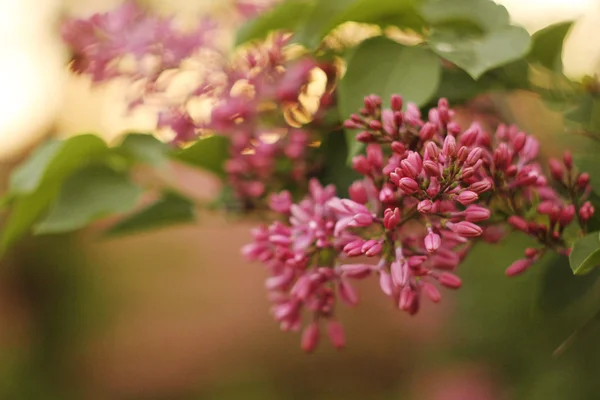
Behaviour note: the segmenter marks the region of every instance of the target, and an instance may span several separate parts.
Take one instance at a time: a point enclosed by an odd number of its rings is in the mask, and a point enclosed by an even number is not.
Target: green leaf
[[[314,2],[306,0],[288,0],[281,3],[270,11],[256,18],[249,21],[238,30],[235,42],[236,46],[252,40],[265,38],[269,32],[279,30],[294,31],[304,19],[313,7]]]
[[[52,206],[48,215],[33,228],[36,234],[62,233],[82,228],[97,219],[114,214],[124,213],[130,211],[135,207],[142,190],[129,180],[128,176],[116,172],[104,166],[91,166],[78,171],[66,180],[56,200]]]
[[[597,153],[593,154],[574,154],[574,162],[580,171],[589,173],[590,177],[590,181],[592,188],[596,193],[600,193],[600,155]]]
[[[146,163],[156,166],[164,165],[168,159],[168,155],[170,151],[170,147],[153,136],[149,134],[135,133],[131,133],[124,138],[119,147],[123,152],[126,155],[134,159],[134,160]]]
[[[22,194],[32,193],[47,181],[59,181],[80,165],[107,152],[107,147],[103,140],[97,136],[88,134],[73,137],[63,141],[51,140],[40,146],[23,164],[16,168],[10,178],[9,193],[17,195]]]
[[[165,227],[177,224],[189,223],[195,221],[195,215],[194,204],[189,200],[174,193],[166,193],[163,198],[135,213],[121,220],[106,231],[106,236],[118,236]]]
[[[543,313],[547,314],[554,313],[569,306],[587,294],[594,286],[600,276],[600,269],[596,269],[586,276],[582,276],[574,275],[569,267],[569,260],[567,256],[562,255],[552,254],[549,260],[540,266],[544,270],[541,277],[536,302],[536,308]]]
[[[401,94],[406,102],[413,102],[420,106],[426,103],[435,93],[439,83],[441,72],[441,66],[439,58],[428,49],[420,47],[408,47],[382,37],[365,40],[357,48],[348,61],[348,65],[346,73],[338,86],[338,100],[340,116],[344,120],[361,108],[364,97],[373,93],[378,94],[384,102],[384,106],[388,106],[390,96],[395,93]],[[361,150],[361,144],[354,139],[355,132],[347,130],[346,135],[349,151],[348,157],[351,158]]]
[[[528,54],[530,43],[530,37],[525,29],[510,25],[509,14],[503,6],[497,4],[490,0],[428,0],[420,8],[422,15],[432,28],[428,43],[434,52],[468,72],[474,79],[478,79],[482,74],[489,70],[516,60]]]
[[[564,41],[573,24],[572,20],[548,26],[534,33],[532,37],[532,46],[528,58],[531,62],[536,62],[553,71],[562,72],[562,54]]]
[[[224,165],[225,161],[228,157],[228,150],[229,142],[226,137],[216,135],[199,140],[191,146],[179,152],[175,158],[186,163],[205,169],[222,177],[225,176]]]
[[[324,166],[319,181],[323,184],[334,184],[338,189],[338,196],[347,196],[347,190],[354,181],[360,178],[360,175],[347,165],[347,148],[346,137],[339,131],[327,134],[319,150],[323,152],[324,158]]]
[[[591,272],[593,268],[600,264],[600,239],[598,231],[587,235],[574,243],[569,259],[570,265],[572,270],[575,275],[583,275]]]
[[[406,27],[416,30],[422,29],[423,24],[421,19],[414,9],[414,0],[321,0],[313,7],[304,23],[296,34],[295,40],[309,48],[315,48],[327,34],[339,25],[348,21],[379,24],[383,26],[394,25],[401,27]]]

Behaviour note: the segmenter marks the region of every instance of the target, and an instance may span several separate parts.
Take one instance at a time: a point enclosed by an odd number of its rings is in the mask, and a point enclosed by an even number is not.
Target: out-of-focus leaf
[[[227,138],[215,135],[199,140],[191,146],[179,152],[174,158],[184,162],[209,171],[221,176],[225,176],[224,163],[228,156],[228,146],[229,142]]]
[[[334,184],[338,190],[338,196],[347,196],[347,190],[353,181],[361,176],[347,164],[347,150],[346,137],[340,132],[333,132],[326,135],[320,149],[324,155],[324,164],[323,172],[319,179],[323,184]]]
[[[193,222],[195,218],[194,204],[187,199],[174,193],[166,193],[163,198],[135,213],[121,220],[106,231],[106,236],[117,236],[161,228],[177,224]]]
[[[575,275],[583,275],[591,272],[594,268],[600,264],[600,239],[598,231],[587,235],[574,243],[569,259],[570,265],[572,270]]]
[[[433,28],[429,37],[429,44],[433,51],[468,72],[474,79],[478,79],[482,74],[489,70],[516,60],[528,54],[530,43],[530,37],[525,29],[510,25],[508,13],[504,7],[497,4],[490,0],[430,0],[423,3],[420,10],[424,18]]]
[[[288,0],[282,2],[273,9],[268,12],[249,21],[237,31],[236,42],[236,46],[252,40],[265,38],[270,31],[280,30],[293,31],[304,21],[310,10],[314,8],[314,1],[304,0]]]
[[[397,93],[403,96],[405,102],[414,102],[419,106],[425,104],[433,95],[436,91],[440,80],[441,66],[439,58],[428,49],[419,47],[408,47],[384,38],[379,37],[367,40],[360,44],[349,60],[347,71],[338,88],[338,102],[341,119],[346,119],[361,108],[364,97],[373,93],[381,96],[385,106],[389,106],[389,99],[392,94]],[[357,154],[363,146],[354,139],[355,132],[348,130],[346,136],[349,150],[348,154],[349,158]]]
[[[597,153],[588,153],[584,154],[574,154],[574,162],[580,171],[589,173],[590,177],[590,181],[592,188],[596,193],[600,193],[600,155]],[[598,143],[598,148],[600,148],[600,143]]]
[[[104,166],[90,166],[76,172],[66,180],[48,214],[33,230],[37,234],[61,233],[75,230],[83,227],[97,219],[111,215],[131,211],[137,202],[142,190],[129,180],[128,176],[116,172]]]
[[[167,161],[170,150],[169,146],[157,139],[152,135],[139,133],[131,133],[124,138],[119,147],[126,155],[136,160],[156,166],[162,165]]]
[[[575,276],[569,267],[569,260],[567,256],[552,254],[548,261],[538,266],[544,269],[540,280],[538,294],[536,298],[536,308],[543,313],[548,314],[556,312],[570,305],[587,294],[594,286],[600,276],[600,269],[596,269],[585,276]]]
[[[528,58],[531,62],[536,62],[553,71],[561,72],[563,67],[562,62],[562,53],[564,40],[573,24],[572,20],[548,26],[536,32],[532,36],[532,46]]]
[[[391,24],[401,27],[406,27],[415,30],[420,30],[424,24],[414,8],[414,0],[320,0],[310,12],[306,21],[300,28],[296,35],[296,40],[309,48],[315,48],[327,34],[340,24],[348,21],[386,25]]]

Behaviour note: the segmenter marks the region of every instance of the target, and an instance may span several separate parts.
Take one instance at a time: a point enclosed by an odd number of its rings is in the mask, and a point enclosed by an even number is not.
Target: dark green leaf
[[[193,222],[195,218],[194,204],[190,201],[174,193],[166,193],[163,198],[135,213],[123,219],[107,230],[106,236],[116,236],[123,235],[165,227],[177,224]]]
[[[536,62],[553,71],[562,72],[562,53],[564,41],[573,23],[572,20],[551,25],[536,32],[532,37],[532,47],[528,59],[533,62]]]
[[[591,272],[594,268],[600,264],[600,239],[598,231],[587,235],[574,243],[569,259],[570,265],[572,270],[575,275],[583,275]]]
[[[157,166],[163,165],[168,159],[168,155],[170,150],[169,146],[149,134],[131,133],[124,138],[120,145],[120,149],[128,156],[135,160]]]
[[[391,24],[418,30],[422,29],[422,21],[413,6],[414,0],[320,0],[312,9],[305,22],[296,34],[296,40],[310,48],[315,48],[329,32],[342,23],[349,21],[387,25]]]
[[[509,14],[505,7],[501,6],[490,0],[428,0],[423,2],[419,9],[423,17],[429,24],[439,27],[452,27],[454,30],[482,32],[492,31],[503,28],[509,25],[510,21]]]
[[[128,176],[116,172],[104,166],[91,166],[78,171],[66,180],[56,200],[53,204],[48,215],[34,227],[35,234],[61,233],[79,229],[99,218],[105,217],[114,214],[124,213],[133,209],[137,202],[142,190],[129,180]]]
[[[547,314],[556,312],[570,305],[587,294],[594,286],[600,276],[600,269],[596,269],[586,276],[575,276],[569,267],[569,261],[568,257],[556,254],[552,254],[549,260],[539,267],[544,269],[540,282],[537,299],[537,307],[541,312]]]
[[[305,18],[313,7],[315,1],[301,0],[288,0],[283,2],[270,11],[248,22],[237,31],[236,42],[236,46],[252,40],[265,38],[270,31],[280,30],[294,31],[299,24],[303,22]]]
[[[207,170],[221,176],[225,176],[224,163],[228,156],[228,150],[229,142],[226,137],[214,135],[200,140],[188,148],[181,151],[176,155],[176,159]]]
[[[345,137],[341,132],[338,131],[327,134],[320,148],[324,156],[324,167],[321,175],[318,180],[324,184],[334,184],[338,189],[338,196],[347,196],[347,190],[353,181],[360,178],[360,175],[347,165],[347,155],[348,151]]]
[[[380,95],[384,102],[384,106],[388,106],[390,96],[395,93],[401,94],[406,102],[413,102],[420,106],[426,103],[437,90],[441,72],[441,66],[439,58],[426,48],[405,46],[385,38],[379,37],[362,42],[348,61],[347,71],[338,88],[338,102],[341,119],[345,119],[360,109],[365,96],[374,93]],[[348,130],[346,134],[350,158],[359,152],[362,145],[354,140],[354,132]]]

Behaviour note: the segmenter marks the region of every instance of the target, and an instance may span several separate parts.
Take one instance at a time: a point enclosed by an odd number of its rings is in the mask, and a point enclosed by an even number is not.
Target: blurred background
[[[464,290],[446,295],[441,305],[427,307],[415,318],[396,311],[372,281],[359,286],[363,300],[358,308],[342,312],[349,344],[341,353],[324,346],[309,357],[300,351],[296,334],[282,334],[269,315],[263,287],[264,271],[243,261],[236,250],[249,240],[249,223],[206,213],[196,225],[101,242],[91,231],[76,235],[28,240],[0,264],[0,399],[170,400],[221,399],[413,399],[417,400],[558,399],[595,399],[600,394],[598,333],[592,325],[560,357],[551,354],[577,327],[587,320],[599,297],[586,298],[574,306],[564,306],[559,298],[549,304],[536,304],[543,275],[552,262],[511,281],[504,277],[504,268],[520,255],[528,240],[516,236],[500,248],[480,245],[461,268]],[[123,98],[126,87],[118,82],[92,88],[87,78],[72,76],[66,69],[67,54],[58,37],[58,21],[64,14],[86,15],[116,6],[118,0],[0,0],[0,185],[4,187],[11,168],[48,134],[71,135],[83,132],[95,132],[111,140],[128,128],[152,128],[154,121],[146,114],[125,116]],[[574,78],[599,72],[600,1],[595,0],[503,0],[516,22],[534,31],[554,22],[577,19],[564,51],[566,74]],[[502,100],[507,112],[521,127],[539,136],[555,134],[561,130],[561,117],[545,109],[537,99],[517,93]],[[144,2],[167,12],[192,15],[210,12],[227,13],[228,0],[156,0]],[[551,276],[557,288],[571,277],[569,270]],[[544,144],[546,152],[558,151]]]

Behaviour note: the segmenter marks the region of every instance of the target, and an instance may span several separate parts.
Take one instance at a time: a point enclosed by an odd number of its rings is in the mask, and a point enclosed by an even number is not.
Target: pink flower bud
[[[520,132],[516,134],[512,140],[512,142],[513,148],[516,153],[518,153],[522,150],[525,145],[527,136],[524,132]]]
[[[391,144],[392,151],[400,155],[403,155],[406,150],[405,146],[401,142],[395,141]]]
[[[470,222],[466,221],[459,221],[461,222],[453,223],[449,222],[445,225],[454,232],[462,236],[467,237],[475,237],[481,235],[482,229],[478,226]]]
[[[352,307],[358,304],[358,296],[354,288],[348,282],[344,280],[340,280],[337,285],[340,298],[346,305]]]
[[[437,163],[431,160],[427,160],[423,162],[423,168],[427,174],[431,177],[437,177],[441,176],[440,167]]]
[[[395,136],[397,133],[397,126],[395,122],[394,113],[391,109],[386,109],[382,111],[381,117],[383,128],[383,129],[387,134],[391,136]]]
[[[449,135],[445,138],[442,149],[442,154],[447,157],[453,157],[456,153],[456,141],[454,137],[450,135]]]
[[[479,135],[481,129],[479,124],[477,123],[473,123],[460,137],[460,143],[463,145],[467,146],[471,146],[475,144]]]
[[[373,266],[368,264],[344,264],[339,267],[342,272],[345,276],[350,278],[361,279],[366,277],[370,275],[371,271],[373,270]]]
[[[382,125],[380,121],[376,120],[373,120],[369,121],[369,128],[377,131],[382,129]]]
[[[589,174],[584,172],[585,173],[580,174],[577,180],[577,184],[579,189],[581,190],[585,190],[588,185],[590,181],[590,176]]]
[[[404,285],[406,279],[405,272],[405,265],[404,265],[399,261],[397,260],[391,263],[390,269],[392,281],[394,285],[400,287]]]
[[[555,207],[556,209],[555,203],[551,201],[547,200],[540,203],[537,208],[538,213],[542,214],[543,215],[550,215],[552,212]]]
[[[375,143],[367,145],[366,152],[367,156],[367,160],[371,166],[378,169],[382,168],[383,162],[383,155],[382,150],[380,145]]]
[[[289,191],[283,191],[278,194],[271,194],[269,200],[270,208],[274,211],[285,214],[289,213],[292,204],[292,200],[291,195]]]
[[[357,171],[359,173],[363,175],[367,175],[369,174],[371,170],[371,166],[366,157],[362,155],[358,155],[358,156],[353,157],[352,161],[353,169]]]
[[[465,213],[465,220],[471,222],[477,222],[484,221],[490,218],[491,213],[490,210],[484,207],[476,205],[471,205],[466,208]]]
[[[441,188],[439,181],[435,177],[431,177],[430,184],[426,192],[427,192],[428,196],[432,197],[436,196],[439,192]]]
[[[530,259],[535,258],[538,253],[538,250],[534,248],[527,248],[525,251],[525,256]]]
[[[441,285],[445,286],[445,287],[453,289],[457,289],[461,287],[462,283],[460,278],[457,276],[451,273],[447,272],[442,272],[439,277],[438,279]]]
[[[549,158],[549,166],[551,174],[554,179],[558,181],[562,181],[564,176],[564,172],[562,164],[556,159],[555,158],[551,158],[550,160]]]
[[[469,152],[467,148],[468,147],[462,146],[458,149],[457,154],[457,156],[456,157],[459,163],[464,163],[466,160],[468,156]]]
[[[485,179],[474,183],[469,186],[469,190],[474,192],[478,194],[480,194],[490,190],[492,187],[492,183],[487,179]]]
[[[426,141],[431,139],[434,135],[435,134],[437,129],[436,129],[435,125],[430,122],[426,122],[421,128],[419,133],[419,137],[422,141]]]
[[[367,256],[374,256],[380,254],[382,250],[382,246],[381,241],[375,240],[376,239],[371,239],[364,243],[362,247],[362,252]]]
[[[401,209],[397,208],[391,209],[389,208],[385,210],[384,215],[384,227],[387,229],[394,229],[398,223],[399,223],[401,218],[400,210]]]
[[[373,110],[381,106],[382,102],[380,97],[374,94],[373,94],[366,96],[364,99],[364,104],[366,109],[369,110]]]
[[[312,352],[317,346],[319,341],[320,333],[319,328],[317,322],[313,322],[304,329],[301,340],[301,346],[302,350],[308,353]]]
[[[505,271],[506,275],[506,276],[510,277],[515,276],[522,273],[523,272],[531,266],[532,262],[530,259],[520,259],[512,263]]]
[[[573,166],[573,158],[571,152],[567,150],[563,154],[563,162],[567,170],[571,170]]]
[[[384,271],[380,271],[380,275],[379,280],[380,287],[383,293],[389,296],[391,296],[393,292],[393,288],[392,279],[390,275],[386,272]]]
[[[384,203],[389,203],[393,202],[396,198],[396,196],[395,192],[388,184],[384,185],[379,194],[379,200]]]
[[[469,153],[467,158],[465,162],[468,165],[474,165],[480,158],[481,160],[482,150],[480,147],[477,147],[472,149]]]
[[[408,177],[415,178],[419,175],[420,171],[415,165],[411,163],[408,159],[405,159],[401,161],[400,166],[402,167],[400,167],[404,175]]]
[[[462,130],[459,124],[455,121],[450,121],[447,125],[446,129],[449,135],[455,136],[459,134],[461,131]]]
[[[414,179],[406,177],[404,177],[399,180],[397,184],[401,191],[402,190],[405,194],[409,195],[413,194],[419,190],[419,186],[418,184]]]
[[[371,143],[375,141],[377,141],[376,140],[375,136],[371,133],[367,131],[362,131],[356,135],[356,140],[363,143]]]
[[[494,164],[498,169],[502,170],[506,168],[510,164],[512,157],[509,149],[506,143],[500,143],[493,153],[493,160]]]
[[[514,228],[523,232],[527,233],[529,228],[528,224],[523,218],[519,216],[513,215],[508,218],[508,223]]]
[[[366,188],[364,182],[359,180],[352,183],[348,190],[350,199],[360,204],[366,204],[368,201],[368,196]]]
[[[432,302],[437,303],[441,300],[441,295],[438,289],[432,284],[428,282],[424,282],[423,285],[423,289],[426,295]]]
[[[425,237],[424,240],[424,245],[427,251],[430,253],[434,252],[440,247],[441,243],[441,239],[439,235],[430,231]]]
[[[410,311],[413,307],[413,304],[416,300],[416,295],[413,290],[409,287],[408,286],[403,288],[400,294],[399,302],[398,307],[402,310],[406,311]]]
[[[422,123],[421,118],[421,114],[419,108],[413,103],[408,103],[406,108],[406,112],[404,114],[404,118],[406,122],[410,125],[417,126],[421,124]]]
[[[330,340],[333,346],[339,349],[343,348],[345,345],[345,335],[344,330],[341,324],[334,320],[332,320],[327,323],[327,333]]]
[[[357,239],[353,241],[352,241],[344,246],[343,251],[345,254],[351,257],[362,255],[362,247],[365,242],[365,241],[361,239]]]
[[[584,222],[587,221],[593,217],[595,210],[591,203],[587,201],[580,207],[579,214],[580,217]]]
[[[348,226],[355,227],[366,227],[372,224],[373,220],[372,214],[368,213],[358,213],[360,214],[356,214],[353,218],[352,221],[349,222]]]
[[[435,143],[430,141],[425,145],[424,156],[425,154],[425,159],[433,160],[437,160],[439,156],[439,148]]]
[[[431,200],[427,199],[425,199],[418,203],[417,208],[417,210],[421,213],[426,214],[430,212],[433,208],[433,204]]]
[[[343,126],[347,129],[358,129],[362,128],[362,125],[352,120],[345,120],[343,124]]]
[[[402,109],[403,104],[403,100],[401,96],[397,94],[394,94],[391,96],[390,103],[392,110],[397,111],[401,111]]]
[[[464,205],[467,205],[472,203],[478,200],[478,194],[472,191],[467,190],[463,190],[457,197],[457,201]]]

